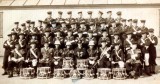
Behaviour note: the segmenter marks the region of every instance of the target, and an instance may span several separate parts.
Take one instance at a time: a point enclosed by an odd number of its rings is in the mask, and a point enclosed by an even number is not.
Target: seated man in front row
[[[24,57],[26,53],[25,53],[24,49],[21,49],[19,44],[18,41],[15,45],[15,49],[11,52],[9,64],[8,62],[8,68],[9,74],[8,78],[9,78],[13,77],[13,73],[14,67],[17,67],[17,71],[19,71],[17,72],[19,76],[19,74],[20,68],[21,70],[24,66]]]
[[[41,67],[45,67],[43,66],[47,67],[46,66],[51,68],[51,73],[53,69],[53,62],[52,64],[51,59],[53,56],[53,48],[50,48],[49,46],[49,42],[45,42],[44,45],[43,49],[42,47],[41,50],[41,56],[39,62],[39,66]]]
[[[136,41],[134,42],[133,40],[132,44],[131,48],[132,47],[131,49],[127,51],[126,64],[126,69],[128,75],[130,75],[128,76],[132,78],[133,76],[136,80],[138,78],[139,74],[139,72],[141,64],[140,58],[141,54],[141,50],[137,48],[137,42]]]
[[[30,43],[31,48],[28,50],[26,57],[26,61],[25,61],[27,65],[28,66],[34,68],[35,72],[34,75],[36,78],[37,64],[39,59],[40,53],[38,49],[39,48],[36,48],[37,41],[34,41]]]

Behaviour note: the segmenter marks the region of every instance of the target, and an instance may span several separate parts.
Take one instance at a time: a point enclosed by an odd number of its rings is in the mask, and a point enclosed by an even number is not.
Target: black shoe
[[[7,72],[5,72],[1,75],[8,75]]]
[[[151,72],[153,74],[157,74],[155,72]]]
[[[153,76],[149,73],[146,73],[147,76]]]
[[[8,78],[12,78],[13,76],[14,75],[9,75]]]
[[[136,76],[134,76],[134,79],[138,79],[138,77]]]

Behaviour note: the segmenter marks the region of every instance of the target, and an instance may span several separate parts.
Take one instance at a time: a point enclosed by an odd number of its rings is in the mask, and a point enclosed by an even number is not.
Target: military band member
[[[128,32],[125,30],[129,27],[126,25],[126,19],[122,19],[121,24],[122,24],[121,27],[122,31],[121,29],[121,35],[122,45],[124,45],[124,42],[126,38],[126,34],[124,33]],[[124,46],[122,46],[122,48],[125,54]]]
[[[74,32],[73,34],[74,36],[78,33],[76,33],[78,29],[77,28],[77,22],[76,24],[75,20],[72,20],[70,24],[71,27],[69,29],[73,30],[71,31]]]
[[[72,20],[74,20],[72,17],[72,11],[68,11],[67,14],[68,14],[68,18],[65,19],[65,22],[68,24],[67,27],[70,27],[70,24]]]
[[[15,26],[11,31],[12,32],[20,33],[18,32],[20,32],[19,23],[20,22],[14,22]]]
[[[13,33],[12,31],[11,36],[12,41],[14,44],[18,42],[18,33],[14,32]]]
[[[135,40],[138,40],[141,36],[140,32],[142,31],[140,29],[137,25],[138,20],[136,19],[133,20],[133,25],[131,29],[132,32],[133,30],[133,36]]]
[[[127,73],[129,76],[129,77],[137,79],[139,75],[139,71],[141,64],[140,58],[141,56],[141,50],[137,48],[137,42],[136,41],[132,41],[132,45],[131,49],[127,51],[126,63],[126,67]]]
[[[61,27],[61,29],[59,30],[63,31],[64,35],[66,33],[69,28],[67,28],[67,25],[65,21],[63,20],[60,21]]]
[[[35,27],[35,23],[36,22],[32,21],[30,27],[29,31],[28,29],[29,33],[38,33],[38,29]]]
[[[41,46],[44,46],[45,42],[48,42],[50,48],[51,46],[53,48],[54,45],[53,44],[53,39],[50,32],[51,32],[51,29],[47,28],[46,28],[44,33],[42,37],[41,38]]]
[[[141,28],[140,26],[141,31],[148,31],[148,28],[145,26],[146,20],[141,20]]]
[[[90,24],[90,27],[88,31],[93,31],[93,37],[95,37],[97,41],[98,39],[98,30],[95,26],[95,23],[94,22],[90,22],[89,26]],[[85,31],[87,31],[86,29]]]
[[[50,27],[49,25],[48,27],[48,22],[47,21],[43,21],[42,26],[43,29]]]
[[[129,28],[132,28],[133,25],[131,24],[133,23],[132,19],[128,19],[127,21],[129,22],[127,24]]]
[[[84,20],[83,16],[82,11],[79,11],[78,14],[78,18],[76,18],[76,22],[79,23],[83,20]]]
[[[49,47],[49,42],[46,41],[44,44],[44,47],[41,48],[41,56],[39,60],[39,66],[41,67],[45,67],[43,66],[47,67],[46,66],[51,68],[51,74],[53,71],[53,67],[54,69],[52,60],[53,54],[53,48]]]
[[[62,11],[58,11],[58,18],[56,18],[56,22],[59,22],[64,19],[62,17],[63,12]]]
[[[37,43],[39,44],[38,36],[38,34],[36,33],[31,33],[29,39],[29,43],[34,41],[38,41]],[[29,46],[31,45],[29,44],[28,44]]]
[[[122,46],[122,42],[119,35],[121,34],[119,32],[115,32],[111,42],[112,42],[113,46],[115,43],[121,43],[118,45]]]
[[[91,11],[89,11],[87,12],[89,17],[88,18],[86,21],[88,23],[92,22],[90,21],[94,21],[94,19],[92,17],[92,13],[94,12]]]
[[[60,27],[60,25],[57,25],[57,23],[55,19],[52,19],[51,22],[51,28],[50,26],[51,30],[52,31],[57,30],[55,29]]]
[[[74,60],[75,62],[74,50],[72,48],[72,43],[69,41],[68,40],[65,44],[66,46],[67,47],[63,49],[63,55],[62,53],[63,59],[63,67],[65,71],[64,72],[66,77],[68,77],[71,69],[73,69],[75,65],[75,64]]]
[[[82,11],[79,11],[78,14],[78,18],[76,18],[77,27],[79,28],[80,26],[81,21],[86,20],[83,18],[83,14]]]
[[[25,36],[27,34],[21,33],[20,32],[18,42],[20,46],[20,48],[25,50],[27,46],[27,42]]]
[[[100,22],[105,19],[102,17],[103,13],[104,12],[100,11],[98,12],[98,16],[99,17],[95,18],[95,23],[98,28],[100,26]]]
[[[125,55],[126,55],[128,50],[131,49],[133,39],[132,34],[132,32],[130,31],[128,31],[124,34],[126,34],[126,38],[125,38],[123,46]]]
[[[43,33],[43,26],[42,25],[43,21],[42,20],[38,20],[38,24],[37,28],[39,32],[39,33]]]
[[[104,40],[102,41],[101,42],[101,47],[99,49],[100,56],[98,62],[98,67],[101,68],[111,68],[111,61],[110,54],[111,50],[110,52],[110,47],[107,47],[106,45],[106,41]]]
[[[62,34],[60,30],[58,29],[56,30],[55,31],[55,37],[53,39],[54,44],[56,40],[59,40],[61,45],[60,44],[60,48],[64,48],[64,37],[63,39]]]
[[[117,14],[117,18],[115,19],[116,23],[121,23],[122,19],[121,15],[122,17],[122,15],[121,11],[119,11],[115,14]]]
[[[108,36],[107,31],[103,30],[102,33],[102,37],[100,37],[98,41],[98,45],[102,45],[101,44],[102,41],[106,41],[107,46],[110,45],[110,40]]]
[[[151,73],[155,74],[155,66],[157,65],[156,62],[157,53],[156,52],[156,47],[155,47],[158,43],[158,39],[157,38],[154,34],[154,29],[150,28],[149,31],[149,35],[147,36],[150,41],[149,49],[148,47],[150,57],[149,60],[149,64],[151,69]]]
[[[122,23],[121,21],[122,24],[121,28],[122,26],[122,31],[125,32],[128,27],[126,23],[126,19],[122,19]]]
[[[31,20],[27,20],[26,23],[26,29],[29,30],[30,30],[30,26]]]
[[[114,49],[111,54],[112,62],[112,67],[115,68],[120,68],[118,67],[123,68],[124,68],[125,62],[124,64],[125,60],[125,57],[123,51],[120,47],[120,44],[119,43],[115,43],[114,45]]]
[[[34,75],[36,78],[37,65],[39,61],[40,53],[39,49],[36,47],[37,43],[37,41],[34,41],[30,42],[30,50],[29,48],[27,53],[25,63],[26,61],[26,66],[34,68],[35,71]]]
[[[9,55],[10,57],[11,52],[14,48],[14,44],[11,38],[11,34],[8,34],[8,39],[4,42],[3,47],[5,49],[4,52],[3,64],[2,68],[4,69],[4,73],[1,75],[7,75],[8,61]]]
[[[52,57],[54,65],[54,69],[62,68],[63,60],[62,53],[62,49],[60,49],[60,45],[61,45],[60,41],[58,39],[54,42],[55,46],[55,47],[53,51],[53,57]]]
[[[112,11],[107,11],[107,15],[106,22],[108,26],[110,26],[112,21],[115,19],[113,18],[112,17]]]
[[[75,50],[75,52],[74,50],[75,54],[76,60],[79,59],[84,59],[88,58],[87,55],[87,50],[83,47],[82,46],[82,41],[78,41],[78,46]]]
[[[96,68],[97,68],[97,64],[95,64],[99,58],[99,53],[97,48],[93,48],[95,47],[94,41],[90,41],[88,45],[89,45],[89,49],[87,49],[87,52],[89,56],[88,61],[88,68],[91,69],[94,74],[96,74],[97,73]],[[96,76],[95,75],[95,77],[96,77]]]
[[[44,21],[45,21],[50,24],[51,20],[53,19],[52,16],[52,11],[49,11],[47,12],[48,16]]]
[[[29,34],[28,33],[28,29],[27,31],[26,25],[27,24],[23,23],[20,25],[22,26],[20,32],[19,33]],[[26,35],[26,37],[27,37],[27,36]]]
[[[96,37],[93,36],[93,31],[91,30],[88,31],[88,35],[85,39],[87,40],[85,40],[85,44],[84,44],[86,49],[87,47],[88,49],[88,45],[90,41],[94,41],[94,44],[97,45],[97,41]]]
[[[66,46],[67,47],[63,49],[63,59],[66,60],[74,60],[75,59],[74,54],[74,50],[72,48],[72,43],[69,41],[68,40],[65,44]]]
[[[110,36],[113,36],[116,28],[116,24],[115,20],[112,20],[112,22],[110,22],[109,33]]]
[[[83,32],[80,30],[79,29],[77,36],[78,37],[75,37],[74,41],[75,39],[75,41],[73,45],[73,49],[74,49],[79,45],[77,45],[80,40],[82,43],[82,47],[84,47],[85,39],[84,35],[83,37]]]
[[[103,19],[100,23],[99,21],[100,25],[98,28],[99,34],[104,30],[106,30],[108,34],[108,30],[110,30],[106,27],[106,23]]]
[[[86,35],[87,26],[86,25],[85,26],[86,22],[87,21],[83,20],[80,22],[80,26],[79,30],[83,31],[83,34]],[[89,26],[89,25],[88,24],[88,26]]]
[[[16,49],[12,50],[10,57],[10,61],[8,63],[8,70],[9,74],[8,78],[13,77],[13,70],[15,66],[18,70],[17,74],[19,75],[20,73],[19,74],[20,68],[21,70],[24,66],[24,63],[25,53],[26,55],[25,50],[21,49],[19,43],[17,43],[15,44],[15,48]]]
[[[71,29],[69,30],[67,30],[67,35],[64,39],[64,43],[68,42],[69,41],[73,44],[74,43],[74,39],[73,34]]]
[[[143,62],[144,65],[146,74],[149,76],[151,76],[150,70],[149,67],[149,57],[150,59],[149,54],[148,48],[150,44],[150,42],[148,38],[147,37],[147,33],[149,32],[143,31],[141,33],[142,36],[139,40],[139,46],[141,50],[141,53],[142,55],[140,59],[142,64]],[[142,70],[141,69],[141,71],[142,71]]]

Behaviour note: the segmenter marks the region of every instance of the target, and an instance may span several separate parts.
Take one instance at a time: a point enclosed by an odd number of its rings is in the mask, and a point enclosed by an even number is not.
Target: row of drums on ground
[[[52,73],[51,75],[51,71],[50,67],[38,67],[37,70],[37,78],[42,79],[47,79],[53,77],[53,78],[62,79],[66,78],[67,76],[72,79],[82,79],[80,78],[87,79],[94,79],[95,75],[96,75],[98,79],[104,80],[108,80],[113,78],[114,79],[122,80],[126,79],[127,75],[126,73],[126,69],[124,68],[113,68],[112,70],[109,68],[99,68],[97,69],[97,73],[94,73],[93,70],[85,68],[81,69],[83,68],[79,69],[54,69],[53,75]],[[34,78],[35,71],[34,68],[28,67],[30,68],[24,68],[20,70],[20,77],[24,79],[30,79]]]

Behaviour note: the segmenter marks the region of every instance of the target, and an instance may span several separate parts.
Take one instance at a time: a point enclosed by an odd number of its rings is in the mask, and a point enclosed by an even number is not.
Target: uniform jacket
[[[40,59],[47,59],[47,58],[51,59],[53,56],[53,49],[48,47],[46,50],[44,46],[42,49],[41,47],[41,55]]]
[[[30,48],[27,53],[26,58],[30,60],[37,59],[40,57],[40,50],[39,52],[38,48],[34,48],[36,49],[33,49],[34,52],[37,56],[37,58],[31,53]]]
[[[114,62],[121,61],[125,61],[124,53],[123,53],[122,49],[117,49],[119,50],[114,49],[111,54],[112,59]]]

